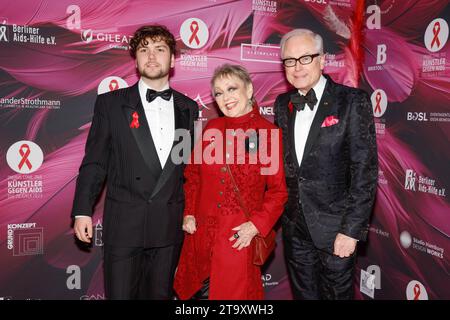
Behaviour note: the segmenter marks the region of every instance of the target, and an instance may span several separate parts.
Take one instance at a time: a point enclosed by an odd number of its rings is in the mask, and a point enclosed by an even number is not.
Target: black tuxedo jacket
[[[96,101],[92,123],[86,145],[86,152],[79,171],[72,211],[72,217],[76,215],[92,215],[94,205],[106,179],[107,187],[103,223],[103,240],[105,244],[123,247],[161,247],[181,242],[183,237],[182,228],[182,215],[184,207],[183,178],[184,165],[173,163],[170,156],[162,169],[154,144],[136,83],[134,86],[99,95]],[[194,122],[198,114],[198,107],[195,101],[174,90],[175,129],[188,129],[192,141]],[[139,117],[139,128],[130,127],[135,111]],[[176,145],[175,141],[172,148]]]
[[[288,107],[290,97],[296,90],[279,95],[275,102],[275,123],[282,129],[285,172],[289,196],[282,219],[288,222],[295,222],[300,213],[300,205],[313,242],[318,248],[332,251],[335,238],[338,232],[356,239],[365,240],[368,230],[368,224],[374,201],[377,183],[378,169],[376,138],[371,104],[367,94],[361,90],[337,84],[326,75],[327,82],[307,139],[301,166],[295,151],[294,137],[295,109],[291,112]],[[322,127],[324,120],[330,116],[339,120],[336,124]]]

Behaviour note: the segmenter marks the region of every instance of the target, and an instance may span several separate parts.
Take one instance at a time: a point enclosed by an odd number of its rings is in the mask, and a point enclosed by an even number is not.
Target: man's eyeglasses
[[[297,61],[302,65],[306,65],[312,63],[313,59],[318,56],[320,55],[320,53],[316,53],[318,54],[305,55],[298,58],[287,58],[282,60],[284,66],[287,67],[293,67],[296,65]]]

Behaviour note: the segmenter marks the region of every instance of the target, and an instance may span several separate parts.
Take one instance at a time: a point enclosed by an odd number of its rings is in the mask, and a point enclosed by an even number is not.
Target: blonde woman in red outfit
[[[252,241],[257,234],[266,236],[273,227],[283,210],[287,195],[282,159],[281,138],[279,129],[261,116],[253,100],[253,86],[248,72],[241,66],[227,64],[216,69],[211,82],[213,94],[218,105],[224,116],[209,121],[203,133],[202,144],[202,162],[197,164],[192,158],[185,171],[185,191],[186,203],[184,214],[183,229],[186,233],[182,251],[175,279],[175,289],[180,299],[191,299],[202,287],[204,282],[209,280],[209,299],[220,300],[224,299],[239,300],[264,298],[260,267],[253,264]],[[235,191],[232,175],[239,191]],[[243,207],[248,212],[250,217],[246,217]]]

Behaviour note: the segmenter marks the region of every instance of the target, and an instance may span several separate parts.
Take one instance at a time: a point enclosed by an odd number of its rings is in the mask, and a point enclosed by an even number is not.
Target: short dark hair
[[[148,44],[146,39],[149,38],[153,41],[164,41],[168,45],[171,54],[176,55],[176,42],[174,37],[172,33],[164,26],[158,25],[141,26],[134,34],[130,41],[130,55],[134,58],[136,58],[136,53],[137,49],[140,44],[146,45]]]

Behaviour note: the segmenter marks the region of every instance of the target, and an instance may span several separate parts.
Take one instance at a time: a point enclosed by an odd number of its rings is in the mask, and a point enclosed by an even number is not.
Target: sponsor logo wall
[[[360,247],[355,284],[356,299],[450,299],[448,276],[450,267],[450,201],[448,194],[450,179],[450,117],[448,44],[450,13],[449,1],[366,1],[362,13],[364,38],[358,46],[364,57],[359,67],[358,56],[351,45],[357,32],[354,13],[358,1],[342,0],[215,1],[205,0],[131,2],[117,1],[94,10],[83,2],[61,0],[56,7],[50,2],[22,1],[13,7],[4,2],[0,4],[0,251],[0,299],[72,299],[93,300],[104,299],[102,269],[102,227],[103,194],[93,215],[94,231],[93,245],[88,248],[76,244],[70,224],[70,214],[77,173],[80,165],[97,95],[129,86],[137,81],[134,62],[127,52],[131,35],[141,25],[155,23],[165,24],[176,37],[179,52],[170,85],[198,102],[202,124],[219,115],[211,94],[209,82],[214,69],[225,62],[244,65],[251,73],[261,114],[272,121],[274,101],[277,95],[289,89],[280,63],[279,42],[283,33],[295,28],[309,28],[323,34],[326,54],[325,70],[335,81],[367,90],[372,104],[380,159],[378,193],[367,244]],[[263,270],[262,277],[267,299],[292,299],[283,258],[283,250],[280,234],[275,255]]]

